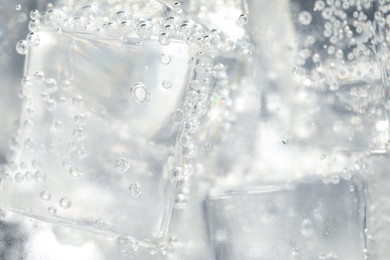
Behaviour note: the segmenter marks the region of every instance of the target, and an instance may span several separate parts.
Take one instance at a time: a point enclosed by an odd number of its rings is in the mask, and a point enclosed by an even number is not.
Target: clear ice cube
[[[206,209],[207,223],[212,251],[215,259],[233,260],[278,259],[365,259],[365,206],[365,183],[357,179],[348,181],[342,180],[338,182],[326,184],[317,180],[308,180],[295,183],[268,185],[240,190],[231,190],[210,196],[206,200]]]
[[[138,240],[154,242],[164,236],[169,220],[171,201],[174,191],[174,182],[170,176],[174,161],[176,138],[181,128],[182,120],[173,116],[181,105],[192,73],[193,65],[191,48],[183,42],[173,40],[167,47],[154,40],[140,43],[138,39],[130,37],[118,40],[98,38],[90,35],[64,32],[58,34],[55,29],[43,28],[37,35],[41,44],[30,49],[26,62],[25,92],[21,134],[21,147],[15,154],[2,193],[2,206],[24,215],[86,229],[110,231],[119,234],[128,234]],[[105,226],[96,226],[98,219],[104,220]]]

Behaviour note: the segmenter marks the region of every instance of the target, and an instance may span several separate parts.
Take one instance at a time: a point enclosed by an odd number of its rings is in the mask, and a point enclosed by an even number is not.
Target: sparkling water
[[[0,258],[9,260],[116,259],[172,259],[328,259],[386,259],[389,238],[388,179],[386,172],[389,131],[388,114],[388,1],[344,0],[246,0],[207,1],[135,0],[128,1],[110,0],[60,0],[56,1],[11,1],[0,3],[0,117],[2,124],[0,131]]]

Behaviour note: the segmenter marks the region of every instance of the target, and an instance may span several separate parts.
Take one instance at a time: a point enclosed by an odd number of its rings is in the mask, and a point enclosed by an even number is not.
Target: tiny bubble
[[[138,183],[133,183],[129,186],[129,190],[131,194],[134,198],[136,198],[140,196],[142,192],[142,188],[140,184]]]
[[[162,83],[163,88],[165,89],[169,89],[173,86],[172,85],[171,81],[167,80],[164,80]]]
[[[248,18],[246,14],[242,14],[239,16],[239,20],[240,24],[244,25],[248,23]]]
[[[72,204],[71,200],[69,198],[65,197],[64,197],[60,199],[59,204],[61,208],[66,209],[70,208]]]
[[[160,60],[162,64],[166,65],[170,63],[172,59],[169,55],[165,54],[163,54],[160,56]]]
[[[47,201],[49,201],[51,198],[51,194],[47,191],[42,191],[39,196],[40,196],[41,199]]]

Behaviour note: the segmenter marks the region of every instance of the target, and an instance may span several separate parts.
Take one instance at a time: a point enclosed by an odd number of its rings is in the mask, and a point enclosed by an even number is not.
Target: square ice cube
[[[227,191],[222,195],[209,197],[206,201],[206,210],[207,222],[212,250],[215,259],[231,260],[236,259],[244,260],[265,259],[269,260],[274,259],[364,259],[365,241],[365,213],[364,182],[355,179],[348,181],[343,180],[325,185],[322,181],[310,180],[289,184],[277,184],[244,190]]]
[[[183,112],[179,109],[182,105],[193,68],[193,51],[185,42],[173,40],[165,47],[155,40],[142,42],[132,37],[103,38],[81,33],[59,33],[53,28],[43,28],[37,33],[40,43],[30,49],[26,61],[25,76],[25,93],[21,132],[21,148],[15,153],[12,164],[9,168],[9,178],[5,183],[1,197],[2,207],[28,216],[85,229],[100,230],[129,235],[145,244],[158,242],[165,234],[169,220],[172,196],[175,192],[175,181],[171,179],[171,172],[176,159],[176,139],[182,128]]]

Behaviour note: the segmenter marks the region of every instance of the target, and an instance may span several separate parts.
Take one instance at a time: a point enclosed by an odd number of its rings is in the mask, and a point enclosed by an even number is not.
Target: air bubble
[[[38,46],[40,44],[40,40],[39,36],[35,33],[32,32],[27,35],[27,40],[31,46]]]
[[[171,176],[171,177],[173,180],[178,181],[182,180],[184,177],[184,169],[180,166],[175,167],[172,171]]]
[[[15,10],[20,11],[22,7],[21,4],[16,4],[15,6]]]
[[[33,9],[30,13],[30,18],[33,20],[39,20],[41,16],[39,11],[35,9]]]
[[[73,166],[72,165],[69,169],[69,173],[72,177],[77,178],[81,177],[83,176],[83,172],[81,171],[81,167],[77,165]]]
[[[81,107],[84,105],[84,100],[82,96],[80,95],[78,95],[72,98],[72,104],[75,106],[80,108]]]
[[[180,3],[178,2],[177,2],[173,4],[173,7],[175,11],[179,13],[182,12],[182,8]]]
[[[125,173],[127,171],[131,168],[131,164],[129,160],[127,158],[123,158],[123,157],[117,160],[116,160],[115,164],[115,168],[117,172],[121,173]]]
[[[31,87],[33,85],[33,81],[31,77],[27,76],[23,77],[21,81],[21,85],[26,88]]]
[[[315,2],[314,7],[314,11],[321,11],[325,8],[325,4],[324,1],[320,0],[319,0]]]
[[[48,208],[48,212],[53,215],[55,215],[57,212],[57,208],[55,206],[51,206]]]
[[[298,18],[299,22],[303,25],[308,25],[312,22],[312,18],[311,14],[307,11],[303,11],[299,14]]]
[[[163,88],[165,89],[169,89],[173,86],[172,85],[171,81],[167,80],[164,80],[162,83]]]
[[[45,88],[47,92],[52,93],[56,91],[57,91],[58,87],[57,85],[57,81],[56,80],[52,78],[49,78],[45,80]]]
[[[113,17],[113,20],[117,22],[119,24],[127,23],[131,21],[132,21],[132,15],[125,11],[121,11],[117,12]]]
[[[197,153],[197,149],[195,145],[194,144],[190,144],[190,145],[184,147],[182,151],[183,156],[187,158],[193,158],[195,157]]]
[[[119,236],[116,241],[116,244],[119,249],[121,253],[130,253],[130,254],[138,250],[139,246],[139,243],[135,240],[132,238],[128,236]]]
[[[203,40],[204,48],[207,49],[211,49],[215,46],[215,42],[213,38],[207,35],[205,36],[204,36]]]
[[[199,90],[201,86],[199,80],[193,80],[192,82],[191,80],[190,87],[195,90]]]
[[[170,42],[170,38],[169,34],[168,34],[164,32],[160,34],[159,39],[160,44],[166,46],[164,45],[168,45]]]
[[[83,141],[85,139],[84,130],[84,129],[80,127],[76,129],[73,132],[73,136],[76,141]]]
[[[330,178],[330,182],[333,184],[338,184],[340,181],[340,176],[338,175],[332,175]]]
[[[38,82],[43,82],[44,78],[45,80],[45,76],[44,72],[40,71],[37,71],[34,75],[34,79]]]
[[[46,175],[40,171],[36,171],[34,175],[34,177],[35,181],[40,182],[42,182],[46,180]]]
[[[42,191],[39,196],[40,196],[41,199],[45,201],[49,201],[50,200],[52,196],[50,192],[46,191]]]
[[[143,83],[139,82],[137,83],[136,83],[131,87],[130,91],[133,98],[137,103],[144,103],[150,101],[150,92],[149,90]]]
[[[136,27],[136,31],[141,40],[146,40],[150,39],[151,35],[153,31],[153,25],[148,21],[140,21],[137,25]]]
[[[16,49],[17,53],[23,55],[27,54],[29,44],[28,43],[26,40],[22,40],[18,41],[16,45]]]
[[[136,198],[140,196],[142,192],[142,188],[140,184],[138,183],[133,183],[129,186],[129,190],[131,194],[134,198]]]
[[[69,90],[71,87],[71,82],[68,80],[64,80],[62,84],[62,88],[65,90]]]
[[[65,209],[69,209],[71,207],[72,203],[70,199],[66,197],[64,197],[60,199],[59,204],[61,208]]]
[[[106,225],[105,221],[101,219],[96,219],[98,220],[94,220],[96,221],[94,222],[96,226],[100,227],[104,227]]]
[[[162,64],[166,65],[170,63],[172,58],[168,55],[167,54],[163,54],[160,56],[160,60]]]
[[[32,32],[36,32],[40,30],[41,26],[40,21],[38,20],[33,20],[29,22],[29,30]]]
[[[178,109],[172,114],[172,118],[175,123],[180,123],[182,122],[184,118],[184,114],[182,110]]]
[[[30,181],[34,179],[34,174],[30,171],[26,171],[25,174],[25,179],[28,181]]]
[[[240,18],[238,19],[240,24],[244,25],[248,23],[248,18],[246,14],[242,14],[238,17]]]
[[[189,134],[185,134],[181,139],[180,141],[182,145],[186,146],[190,144],[191,144],[192,140],[192,138]]]

